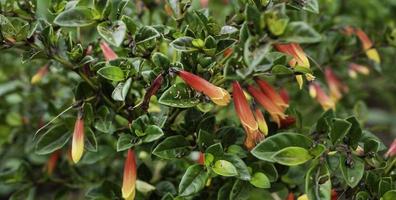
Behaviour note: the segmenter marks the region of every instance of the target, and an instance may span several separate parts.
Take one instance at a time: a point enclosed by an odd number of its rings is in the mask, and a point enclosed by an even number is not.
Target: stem
[[[392,168],[393,170],[393,166],[394,167],[396,163],[396,159],[393,158],[392,163],[391,161],[390,165],[388,165],[385,169],[385,174],[389,174],[391,170]]]

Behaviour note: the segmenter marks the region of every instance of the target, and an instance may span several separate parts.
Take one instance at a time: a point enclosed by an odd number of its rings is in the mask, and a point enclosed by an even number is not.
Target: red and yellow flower
[[[288,104],[272,86],[265,81],[264,80],[256,79],[256,82],[258,86],[259,86],[261,90],[272,102],[278,106],[284,111],[289,106]]]
[[[361,65],[354,63],[350,63],[348,67],[348,73],[350,77],[354,79],[356,78],[358,73],[361,74],[365,75],[369,75],[370,73],[370,71],[368,67],[363,65]]]
[[[100,47],[102,51],[104,57],[106,61],[109,61],[114,60],[118,58],[117,54],[114,52],[106,42],[102,41],[100,44]]]
[[[244,128],[247,135],[244,143],[247,149],[252,149],[258,142],[262,140],[264,135],[260,133],[259,126],[247,100],[242,88],[241,88],[240,84],[236,81],[232,83],[233,90],[233,94],[234,106],[237,114],[243,127]]]
[[[201,92],[207,96],[216,104],[221,106],[225,106],[229,103],[231,98],[229,93],[224,89],[216,86],[204,79],[187,71],[181,70],[177,72],[180,77],[191,87],[195,90],[199,92]]]
[[[278,125],[279,128],[281,125],[281,120],[286,118],[286,116],[288,115],[284,114],[284,109],[283,109],[280,107],[261,91],[253,86],[251,85],[247,87],[249,92],[259,104],[263,106],[266,111],[268,111],[271,116],[272,120],[276,122]]]
[[[83,154],[84,148],[84,120],[81,113],[80,115],[80,112],[75,123],[74,131],[73,134],[72,143],[71,156],[74,163],[78,163],[81,158]]]
[[[44,67],[39,68],[35,75],[31,78],[31,84],[36,84],[41,81],[44,76],[48,73],[49,65],[47,64],[43,66]]]
[[[348,87],[344,84],[341,81],[329,67],[328,66],[325,70],[325,77],[330,90],[330,97],[334,100],[332,101],[337,102],[342,97],[342,93],[346,93],[348,91]]]
[[[276,44],[274,45],[277,50],[287,55],[294,57],[289,61],[289,65],[294,68],[295,67],[300,66],[298,67],[310,68],[310,64],[308,58],[303,50],[299,44],[295,43],[290,43],[286,44]],[[298,83],[300,89],[302,89],[303,81],[303,76],[301,75],[296,75],[296,79]],[[315,78],[312,74],[308,73],[305,74],[307,80],[310,81],[314,80]]]
[[[309,92],[311,97],[316,99],[323,108],[324,110],[333,109],[334,111],[335,107],[335,103],[323,90],[318,83],[314,82],[311,82],[310,86],[309,84]]]
[[[123,180],[122,189],[122,197],[127,200],[132,200],[135,198],[136,190],[135,191],[136,185],[136,178],[137,180],[136,171],[137,171],[136,164],[135,154],[133,150],[129,149],[128,151],[126,160],[124,166]]]
[[[356,36],[358,37],[362,44],[364,50],[368,58],[372,60],[377,63],[379,63],[381,62],[379,54],[377,50],[373,47],[373,43],[364,31],[359,28],[356,28],[355,31]]]

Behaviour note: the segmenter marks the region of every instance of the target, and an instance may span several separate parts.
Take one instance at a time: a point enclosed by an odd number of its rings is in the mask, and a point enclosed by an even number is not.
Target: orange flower
[[[283,99],[275,90],[274,88],[265,81],[264,80],[256,79],[256,82],[259,86],[261,90],[265,95],[271,99],[273,103],[282,108],[282,110],[284,110],[289,106]]]
[[[137,180],[136,173],[136,164],[135,155],[133,150],[129,149],[128,151],[126,160],[124,166],[123,180],[122,189],[122,197],[125,199],[129,200],[133,200],[135,198],[135,194],[136,178]]]
[[[247,135],[245,141],[245,145],[249,150],[253,148],[262,138],[262,135],[259,130],[258,124],[256,120],[244,93],[240,85],[236,80],[232,85],[233,87],[233,95],[234,105],[236,112]]]
[[[279,51],[293,57],[294,58],[289,61],[289,65],[292,67],[297,67],[297,66],[301,67],[310,68],[310,64],[308,59],[305,53],[299,44],[295,43],[290,43],[288,44],[275,44],[275,48]],[[299,85],[299,88],[302,89],[303,82],[303,78],[302,75],[296,75],[296,79]],[[306,74],[305,75],[307,80],[310,81],[314,80],[315,78],[312,74],[308,73]]]
[[[331,109],[335,109],[335,104],[333,100],[324,92],[318,83],[314,82],[312,82],[309,87],[309,92],[311,97],[316,99],[323,108],[325,110]]]
[[[361,42],[364,50],[365,50],[367,57],[377,63],[380,63],[380,57],[377,50],[374,47],[373,49],[373,44],[372,42],[365,32],[358,28],[356,28],[355,31],[355,33]]]
[[[191,87],[195,90],[203,93],[207,96],[216,104],[221,106],[225,106],[229,103],[231,98],[229,93],[224,89],[216,86],[212,84],[204,79],[198,76],[183,70],[177,72],[180,77]]]
[[[76,119],[73,135],[72,144],[72,148],[71,153],[72,159],[74,163],[78,163],[78,162],[81,158],[83,154],[84,148],[84,121],[82,116],[83,115],[79,113],[77,120]]]
[[[370,71],[368,67],[363,65],[361,65],[354,63],[350,63],[348,67],[348,73],[350,77],[355,79],[357,77],[357,73],[359,73],[365,75],[369,75]]]
[[[278,125],[279,128],[281,126],[280,121],[281,119],[285,119],[286,115],[284,114],[282,109],[271,101],[272,100],[259,90],[252,86],[248,86],[248,90],[249,92],[259,104],[260,104],[270,113],[272,120],[276,122]]]
[[[223,52],[223,56],[226,57],[230,56],[233,52],[233,49],[232,48],[228,48]]]
[[[100,47],[102,51],[103,55],[104,56],[106,61],[110,61],[116,59],[117,59],[118,56],[117,55],[110,47],[106,42],[102,41],[100,44]]]
[[[387,152],[386,151],[385,157],[392,157],[396,155],[396,139],[394,139],[390,147]]]
[[[44,67],[39,68],[35,75],[31,78],[31,84],[36,84],[41,81],[44,76],[48,73],[49,65],[47,64],[43,66]]]
[[[54,152],[53,152],[50,157],[48,161],[47,162],[46,169],[47,167],[47,173],[48,175],[52,175],[53,172],[56,166],[59,156],[59,150],[58,150]]]
[[[340,81],[340,80],[331,69],[327,67],[325,70],[325,77],[330,90],[330,96],[335,102],[342,98],[342,92],[344,92],[344,93],[348,91],[348,87]]]
[[[284,88],[282,88],[279,92],[279,94],[285,103],[288,104],[289,102],[289,95],[286,89]]]

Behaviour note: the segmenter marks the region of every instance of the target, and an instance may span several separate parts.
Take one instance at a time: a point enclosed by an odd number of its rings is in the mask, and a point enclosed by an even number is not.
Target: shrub
[[[225,0],[221,1],[159,0],[83,0],[69,1],[63,0],[41,1],[2,0],[0,4],[0,30],[2,67],[0,71],[0,135],[0,196],[12,199],[230,199],[396,199],[395,180],[396,142],[388,149],[377,134],[381,132],[373,125],[371,107],[394,107],[394,86],[385,80],[394,80],[394,69],[389,68],[395,53],[396,31],[394,23],[396,4],[391,1],[325,0]],[[383,116],[379,114],[374,117],[378,121]]]

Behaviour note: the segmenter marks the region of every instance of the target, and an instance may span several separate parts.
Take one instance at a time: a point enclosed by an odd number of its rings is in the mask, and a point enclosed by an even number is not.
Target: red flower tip
[[[199,92],[201,92],[207,96],[216,104],[221,106],[225,106],[229,103],[231,98],[229,93],[224,89],[216,86],[212,84],[204,79],[187,71],[181,70],[182,71],[178,71],[178,75],[191,87],[195,90]]]
[[[286,89],[284,88],[282,88],[279,92],[279,94],[285,103],[288,104],[289,102],[289,95]]]
[[[133,200],[135,196],[136,178],[137,180],[136,173],[137,169],[136,167],[136,163],[135,154],[133,150],[129,149],[128,151],[126,160],[124,166],[123,180],[122,189],[122,197],[125,199],[131,199]]]
[[[84,120],[81,114],[80,113],[75,123],[75,125],[73,134],[72,143],[71,156],[74,163],[78,163],[81,158],[83,154],[84,148]]]
[[[224,57],[228,57],[229,56],[233,53],[233,49],[232,48],[228,48],[224,51],[223,55]]]
[[[396,139],[394,139],[390,147],[387,152],[386,151],[385,157],[392,157],[396,155]]]
[[[289,106],[285,100],[278,94],[272,86],[265,81],[264,80],[256,79],[256,82],[259,86],[261,90],[265,95],[271,99],[273,103],[282,108],[282,110],[284,110]]]
[[[338,200],[338,195],[335,189],[332,189],[331,192],[331,200]]]
[[[296,121],[295,117],[289,116],[288,115],[285,119],[281,119],[280,122],[281,125],[280,128],[287,128],[295,123]]]
[[[364,50],[366,50],[370,49],[373,45],[372,41],[370,39],[364,31],[359,28],[356,28],[355,31],[356,36],[358,37],[362,44]]]
[[[56,167],[60,152],[58,149],[57,151],[53,152],[47,162],[47,167],[46,165],[47,170],[47,174],[49,175],[53,175],[52,174],[55,168]]]
[[[200,152],[199,151],[199,156],[197,162],[198,164],[203,165],[204,165],[205,161],[204,153]]]
[[[295,196],[294,198],[294,193],[290,192],[288,195],[286,200],[294,200]]]
[[[363,65],[361,65],[354,63],[350,63],[348,67],[348,73],[351,78],[356,78],[358,73],[361,74],[365,75],[369,75],[370,73],[370,71],[368,67]]]
[[[102,41],[100,44],[100,47],[102,51],[103,55],[104,56],[106,61],[109,61],[114,60],[118,58],[117,54],[114,52],[106,42]]]
[[[325,70],[325,77],[330,90],[330,96],[335,102],[342,98],[342,93],[346,93],[348,91],[348,87],[340,81],[340,80],[335,74],[331,68],[327,67]]]

